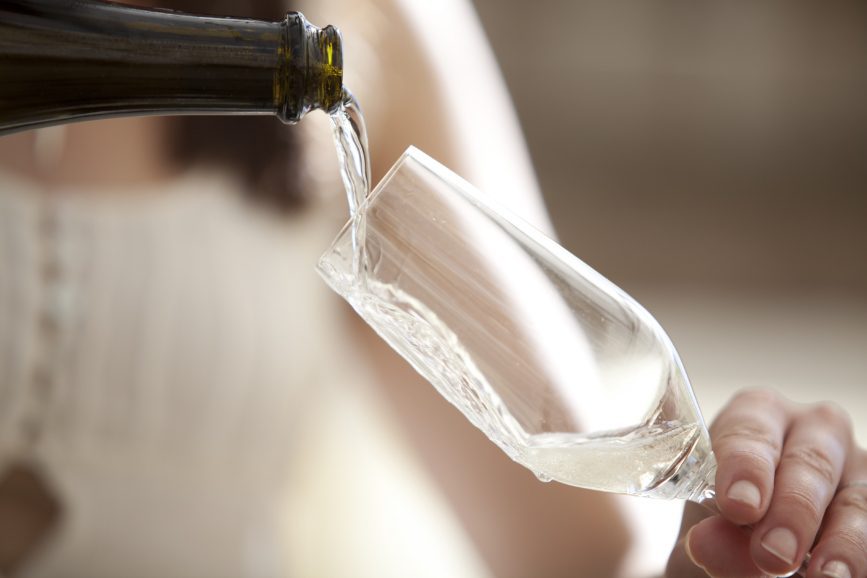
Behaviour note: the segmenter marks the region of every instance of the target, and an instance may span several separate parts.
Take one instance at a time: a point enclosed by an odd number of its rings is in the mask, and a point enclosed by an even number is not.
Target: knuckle
[[[754,444],[758,444],[773,451],[775,455],[780,453],[781,449],[781,440],[770,431],[757,423],[752,423],[744,422],[732,426],[716,433],[714,444],[715,448],[724,448],[728,446],[737,447],[741,445],[746,441]]]
[[[748,388],[736,393],[734,400],[741,402],[759,405],[775,405],[781,403],[781,397],[776,391],[766,388]]]
[[[835,506],[843,509],[857,512],[861,516],[867,516],[867,494],[863,490],[859,491],[859,488],[846,488],[839,493],[835,500]]]
[[[741,467],[745,467],[755,471],[761,471],[771,475],[776,468],[776,463],[772,457],[768,455],[768,452],[755,449],[739,448],[737,449],[724,452],[717,452],[717,459],[722,465],[719,467],[730,467],[735,464]]]
[[[810,492],[804,489],[792,488],[779,496],[779,503],[783,506],[784,510],[801,520],[806,520],[817,526],[822,518],[822,511],[814,498]]]
[[[811,411],[816,418],[824,423],[831,424],[835,424],[841,426],[847,434],[851,432],[852,428],[851,418],[847,411],[837,404],[829,401],[825,401],[816,404],[812,406]]]
[[[841,550],[854,553],[863,552],[867,547],[867,536],[855,529],[839,529],[833,533],[830,537],[834,542],[834,546],[836,550]],[[822,540],[825,541],[824,535]]]
[[[837,469],[834,464],[834,460],[827,451],[820,447],[814,446],[800,446],[795,448],[787,449],[782,457],[783,461],[805,470],[812,474],[830,486],[836,486],[837,478]]]

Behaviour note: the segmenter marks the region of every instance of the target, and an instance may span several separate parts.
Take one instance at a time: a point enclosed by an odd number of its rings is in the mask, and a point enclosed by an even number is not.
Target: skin
[[[849,415],[838,406],[830,403],[807,405],[796,404],[773,392],[751,390],[738,394],[719,415],[710,430],[718,465],[716,484],[720,515],[710,515],[700,506],[691,503],[686,508],[680,536],[669,561],[666,575],[671,578],[694,578],[710,576],[721,578],[752,578],[787,575],[797,570],[809,551],[811,555],[806,578],[862,578],[867,576],[867,487],[848,484],[867,481],[867,453],[854,442]],[[753,493],[744,491],[746,481],[758,487],[758,504],[749,503]],[[791,544],[792,555],[786,556],[786,544]],[[793,541],[785,539],[788,530]]]

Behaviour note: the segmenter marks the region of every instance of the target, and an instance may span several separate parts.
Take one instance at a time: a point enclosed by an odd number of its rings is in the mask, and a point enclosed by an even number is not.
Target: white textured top
[[[37,465],[63,505],[62,525],[25,574],[32,577],[271,577],[297,575],[403,575],[419,565],[452,575],[484,574],[438,494],[418,471],[379,407],[343,330],[343,309],[312,268],[339,223],[318,209],[284,221],[249,207],[236,193],[236,184],[221,175],[194,173],[156,191],[90,195],[77,191],[49,191],[0,174],[0,462],[21,458]],[[424,535],[413,529],[421,516]]]
[[[324,376],[341,347],[326,335],[336,331],[334,302],[311,268],[329,233],[311,214],[287,223],[246,207],[227,178],[197,174],[186,177],[157,194],[102,194],[90,197],[75,191],[39,191],[36,186],[6,178],[0,192],[0,458],[36,460],[66,508],[63,531],[52,552],[69,568],[87,567],[90,575],[102,575],[95,562],[106,557],[91,548],[133,558],[141,575],[180,575],[172,550],[189,548],[203,530],[207,531],[209,550],[223,575],[241,575],[239,547],[269,532],[269,501],[285,481],[292,430],[311,388],[334,380]],[[49,552],[38,575],[61,575]],[[128,550],[152,551],[149,568],[141,568],[143,558]]]

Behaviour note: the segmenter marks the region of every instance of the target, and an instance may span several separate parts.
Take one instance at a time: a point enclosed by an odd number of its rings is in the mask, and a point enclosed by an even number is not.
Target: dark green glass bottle
[[[0,134],[73,121],[119,116],[161,114],[274,114],[286,123],[294,123],[313,108],[334,112],[342,101],[342,51],[340,33],[331,26],[321,29],[311,25],[300,13],[289,13],[283,21],[271,22],[246,19],[197,16],[162,10],[143,9],[94,0],[0,0]]]

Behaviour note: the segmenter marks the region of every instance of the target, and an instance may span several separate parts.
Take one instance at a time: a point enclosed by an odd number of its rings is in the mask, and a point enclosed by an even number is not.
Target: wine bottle
[[[342,103],[342,49],[340,33],[333,27],[318,28],[308,23],[302,14],[290,11],[281,22],[190,15],[166,10],[138,8],[95,0],[3,0],[0,4],[0,134],[66,122],[118,116],[178,114],[273,114],[286,123],[295,123],[306,113],[317,108],[333,113]]]

